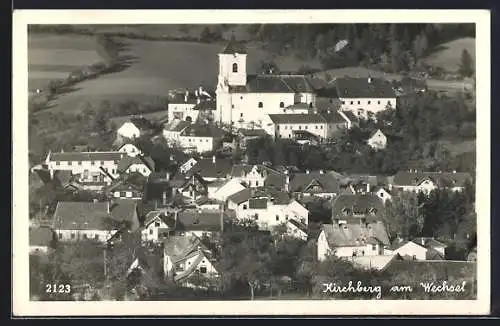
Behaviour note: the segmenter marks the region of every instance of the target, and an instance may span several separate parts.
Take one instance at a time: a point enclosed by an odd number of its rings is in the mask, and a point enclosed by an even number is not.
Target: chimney
[[[195,95],[198,99],[199,95],[202,95],[198,93],[198,89],[196,89],[195,91]]]
[[[167,204],[167,195],[165,189],[162,194],[162,204],[165,205]]]
[[[368,83],[371,84],[372,82],[372,77],[368,77]]]
[[[49,169],[50,177],[51,180],[55,179],[54,178],[54,170],[53,169]]]
[[[287,192],[289,192],[289,189],[290,177],[287,173],[286,175],[285,184],[285,189],[283,189]]]
[[[167,171],[165,175],[165,177],[166,181],[170,181],[170,172]]]
[[[425,246],[425,240],[422,236],[421,241],[421,245],[424,246]]]
[[[200,97],[202,95],[203,91],[202,85],[201,87],[200,85],[198,90]]]
[[[190,91],[186,90],[184,100],[184,102],[187,102],[188,100],[189,92]]]
[[[307,168],[306,173],[307,174],[311,173],[310,172]]]
[[[366,192],[369,193],[370,193],[370,185],[371,184],[367,183],[366,188]]]
[[[216,162],[216,157],[214,154],[212,157],[212,163],[215,164]]]

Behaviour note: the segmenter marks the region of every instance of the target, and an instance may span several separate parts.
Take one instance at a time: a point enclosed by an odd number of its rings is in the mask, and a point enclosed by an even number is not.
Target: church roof
[[[308,79],[303,75],[247,75],[247,84],[244,86],[230,86],[228,90],[232,93],[309,93],[313,93],[314,90]]]
[[[230,40],[221,53],[224,54],[233,54],[237,53],[242,54],[247,54],[245,46],[240,42],[237,42],[234,37],[234,35],[233,35]]]

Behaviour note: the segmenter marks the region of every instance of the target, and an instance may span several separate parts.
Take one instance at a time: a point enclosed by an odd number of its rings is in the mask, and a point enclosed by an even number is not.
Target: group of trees
[[[264,42],[273,43],[275,49],[283,51],[291,50],[299,56],[306,58],[319,58],[326,69],[336,68],[342,66],[363,64],[368,66],[377,67],[394,72],[407,71],[413,69],[421,58],[425,57],[435,46],[454,38],[468,36],[475,36],[474,24],[268,24],[264,25],[250,25],[248,31],[253,37]],[[342,48],[338,47],[340,41],[347,41],[346,46]]]

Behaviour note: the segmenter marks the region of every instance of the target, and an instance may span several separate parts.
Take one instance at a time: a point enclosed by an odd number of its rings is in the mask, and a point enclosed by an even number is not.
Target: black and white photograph
[[[451,313],[489,313],[489,186],[489,72],[489,11],[440,12],[352,10],[347,16],[342,12],[315,10],[303,15],[296,11],[276,10],[261,16],[257,10],[231,15],[220,11],[165,11],[126,13],[121,12],[25,11],[14,12],[14,95],[13,140],[14,162],[13,225],[14,299],[31,314],[93,314],[87,303],[105,315],[166,314],[292,314]]]

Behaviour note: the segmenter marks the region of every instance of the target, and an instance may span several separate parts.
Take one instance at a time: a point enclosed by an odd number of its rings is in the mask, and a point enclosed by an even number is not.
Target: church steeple
[[[219,84],[230,86],[245,86],[247,77],[246,70],[246,58],[247,54],[245,46],[240,42],[236,41],[234,34],[233,33],[228,43],[219,55]]]

